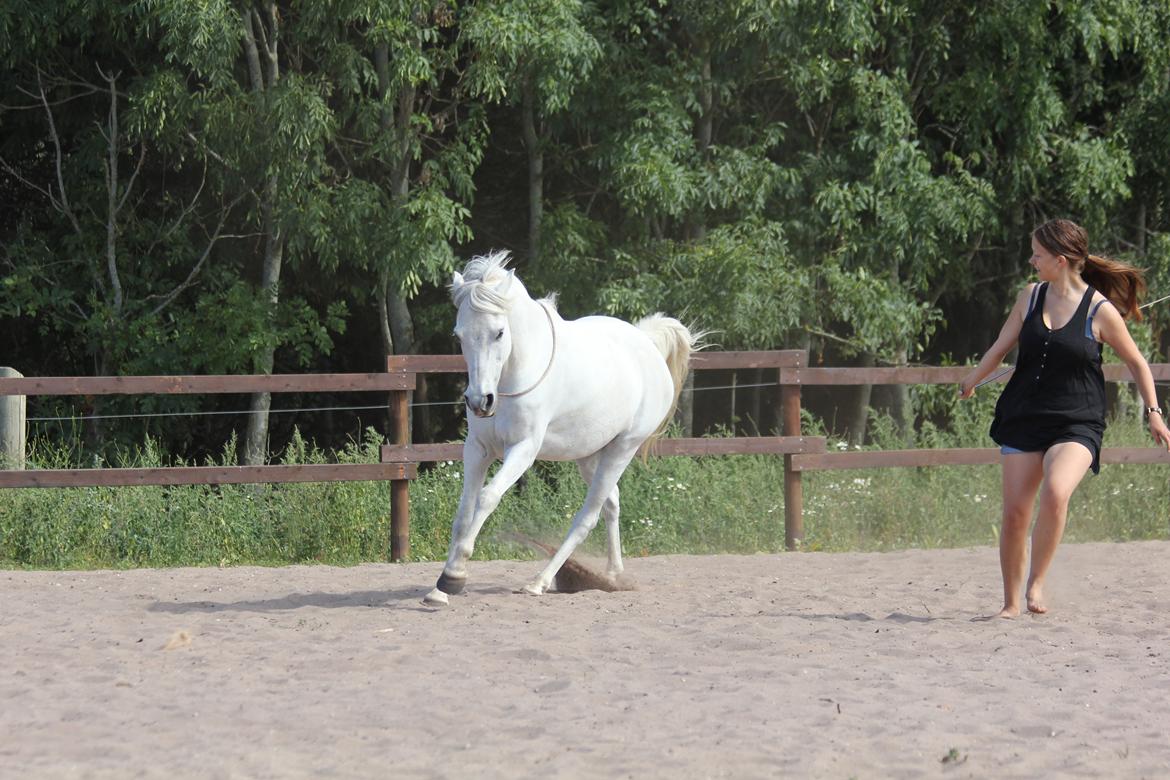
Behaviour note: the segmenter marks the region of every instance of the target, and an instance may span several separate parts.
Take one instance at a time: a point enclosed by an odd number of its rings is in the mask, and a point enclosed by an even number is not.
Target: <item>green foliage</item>
[[[710,232],[700,243],[649,243],[641,254],[619,257],[625,275],[601,289],[601,304],[607,312],[633,319],[660,310],[672,311],[701,327],[726,323],[727,327],[715,333],[713,340],[725,347],[767,348],[799,329],[812,312],[816,275],[795,262],[778,224],[763,222],[723,227]],[[718,296],[711,295],[712,290],[721,291]],[[649,271],[649,279],[640,276]]]
[[[926,363],[948,352],[965,360],[983,349],[1024,277],[1028,231],[1045,218],[1068,215],[1089,227],[1095,249],[1147,267],[1152,297],[1170,293],[1170,148],[1164,129],[1170,125],[1170,8],[1160,0],[972,4],[918,0],[813,2],[612,0],[524,0],[417,3],[404,0],[330,0],[314,3],[154,0],[54,4],[16,0],[0,10],[0,332],[13,334],[5,362],[45,375],[250,370],[262,352],[275,349],[275,368],[370,367],[360,334],[375,331],[368,314],[389,294],[407,302],[418,345],[449,344],[450,312],[443,289],[452,268],[473,251],[525,247],[529,186],[516,106],[529,103],[544,164],[540,263],[520,270],[534,290],[558,290],[567,315],[604,311],[630,317],[662,309],[712,331],[723,348],[792,348]],[[1170,347],[1170,305],[1160,304],[1137,337],[1152,356]],[[267,290],[262,263],[275,246],[288,272]],[[249,28],[260,58],[250,61]],[[189,432],[175,422],[176,443]]]
[[[508,100],[518,102],[523,84],[530,84],[540,98],[541,113],[553,115],[569,106],[575,86],[588,76],[601,53],[599,44],[581,22],[587,6],[579,0],[505,0],[501,2],[471,4],[460,31],[477,55],[469,67],[468,86],[473,93],[493,102]]]

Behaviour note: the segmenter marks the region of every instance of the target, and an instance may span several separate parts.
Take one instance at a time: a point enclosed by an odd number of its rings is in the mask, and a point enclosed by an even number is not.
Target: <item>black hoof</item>
[[[457,578],[449,577],[444,571],[437,581],[436,588],[440,591],[449,595],[456,595],[462,592],[466,583],[466,578]]]

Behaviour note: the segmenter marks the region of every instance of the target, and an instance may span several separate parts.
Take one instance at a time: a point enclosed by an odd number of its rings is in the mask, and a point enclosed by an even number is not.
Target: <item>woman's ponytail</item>
[[[1088,254],[1080,275],[1088,284],[1102,293],[1118,310],[1125,319],[1132,316],[1135,321],[1141,321],[1142,315],[1139,304],[1146,291],[1146,285],[1142,271],[1134,266],[1109,258]]]

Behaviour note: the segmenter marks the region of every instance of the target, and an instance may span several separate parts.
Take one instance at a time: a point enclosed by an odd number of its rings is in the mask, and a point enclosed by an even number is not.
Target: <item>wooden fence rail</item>
[[[409,555],[409,482],[417,476],[418,463],[462,459],[462,443],[414,443],[410,437],[409,396],[418,374],[465,372],[462,355],[409,355],[389,357],[386,373],[250,376],[184,376],[0,378],[0,396],[56,395],[244,393],[261,392],[388,391],[391,428],[378,463],[120,469],[0,470],[0,488],[308,482],[313,481],[389,481],[391,485],[391,560],[403,560]],[[660,442],[657,454],[665,456],[695,456],[737,454],[771,454],[784,456],[785,540],[787,549],[798,549],[803,535],[801,474],[809,470],[998,464],[999,450],[989,448],[827,452],[824,438],[801,435],[802,387],[871,384],[957,384],[970,369],[966,367],[829,368],[808,366],[806,351],[702,352],[691,359],[695,370],[774,369],[780,389],[777,412],[781,423],[781,436],[667,439]],[[1101,455],[1104,463],[1170,464],[1170,452],[1149,448],[1106,448]],[[1108,365],[1105,370],[1106,380],[1114,382],[1132,381],[1124,365]],[[1170,380],[1170,363],[1151,366],[1157,382]]]

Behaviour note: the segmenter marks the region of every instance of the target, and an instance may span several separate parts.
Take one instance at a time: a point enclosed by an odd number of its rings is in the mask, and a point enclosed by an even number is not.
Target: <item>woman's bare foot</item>
[[[1020,610],[1018,606],[1014,605],[1005,605],[998,614],[998,617],[1010,619],[1018,617],[1020,614]]]
[[[1048,610],[1043,598],[1042,589],[1038,586],[1034,585],[1028,589],[1026,596],[1028,611],[1037,614],[1045,614]]]

